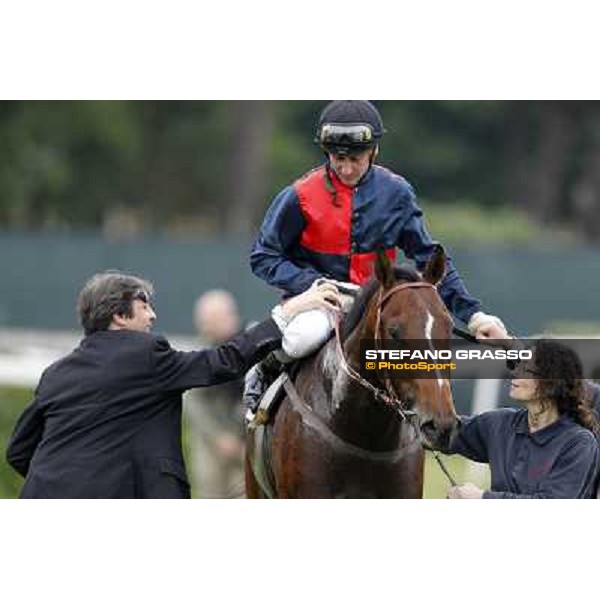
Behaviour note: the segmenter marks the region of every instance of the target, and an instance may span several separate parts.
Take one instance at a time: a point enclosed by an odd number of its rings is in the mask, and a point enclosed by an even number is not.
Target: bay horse
[[[446,257],[440,245],[427,264],[422,276],[408,266],[392,266],[384,253],[378,253],[375,265],[375,277],[363,287],[343,323],[339,341],[335,336],[299,366],[293,385],[284,387],[286,392],[277,410],[263,430],[249,428],[247,436],[246,461],[246,490],[248,498],[421,498],[423,493],[424,457],[421,434],[429,441],[448,435],[457,421],[448,376],[424,379],[384,379],[382,375],[374,375],[367,384],[352,377],[359,369],[361,339],[392,339],[445,340],[450,338],[453,322],[435,287],[444,276]],[[270,492],[259,484],[254,457],[265,454],[269,459],[260,466],[268,470]],[[394,393],[405,418],[400,417],[397,408],[376,398],[387,390]],[[265,450],[257,456],[258,444]],[[407,410],[416,421],[411,423]]]

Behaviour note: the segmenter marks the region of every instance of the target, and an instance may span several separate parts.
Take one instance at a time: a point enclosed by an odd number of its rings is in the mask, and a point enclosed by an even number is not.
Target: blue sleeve
[[[447,449],[442,449],[447,453],[452,454],[456,453],[477,462],[489,462],[488,442],[489,438],[489,415],[493,413],[484,413],[482,414],[469,417],[459,416],[459,423],[457,431],[453,437]]]
[[[412,187],[404,195],[410,203],[410,215],[400,234],[398,245],[409,259],[414,260],[418,269],[423,271],[438,242],[433,240],[424,223],[422,211],[416,202]],[[451,313],[466,323],[475,312],[481,310],[481,303],[468,292],[454,265],[451,257],[447,255],[446,274],[438,288],[441,297]]]
[[[301,267],[292,260],[290,256],[293,249],[299,245],[305,223],[294,188],[290,186],[282,191],[274,200],[267,213],[251,252],[250,261],[252,270],[255,275],[270,285],[281,289],[292,295],[296,295],[308,289],[315,280],[323,275],[310,267]]]
[[[560,456],[554,466],[540,483],[538,492],[526,495],[488,490],[484,492],[483,499],[538,499],[543,498],[570,499],[591,498],[597,478],[599,463],[599,445],[589,432],[584,432],[574,439]]]

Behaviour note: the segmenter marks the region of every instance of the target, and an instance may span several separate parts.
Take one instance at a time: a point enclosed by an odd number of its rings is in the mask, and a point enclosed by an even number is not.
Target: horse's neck
[[[320,354],[322,374],[329,392],[327,396],[331,402],[329,408],[332,412],[336,412],[347,397],[368,396],[369,392],[349,376],[346,366],[355,371],[359,371],[360,349],[360,338],[362,330],[351,333],[346,342],[339,341],[339,331],[336,331],[336,335],[325,345]]]
[[[367,390],[351,378],[344,367],[340,353],[337,339],[334,338],[328,342],[323,351],[321,367],[323,372],[323,378],[328,392],[325,396],[328,400],[327,412],[331,415],[335,414],[348,397],[366,396]],[[347,356],[346,360],[351,368],[355,368],[356,361],[353,356],[350,360]]]
[[[339,436],[360,446],[374,450],[387,450],[397,447],[401,427],[399,419],[391,409],[375,399],[372,391],[349,375],[344,367],[336,339],[331,339],[323,350],[321,364],[327,393],[322,396],[325,400],[326,406],[314,406],[316,410],[325,416],[330,426]],[[344,346],[345,362],[358,373],[360,361],[360,339],[368,333],[359,330],[350,335]]]

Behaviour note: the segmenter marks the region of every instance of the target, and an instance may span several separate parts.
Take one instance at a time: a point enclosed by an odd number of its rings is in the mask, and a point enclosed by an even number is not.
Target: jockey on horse
[[[381,115],[370,101],[349,101],[330,102],[321,113],[314,140],[325,153],[326,163],[310,171],[278,194],[269,208],[251,252],[251,268],[257,276],[283,291],[285,297],[294,296],[323,281],[333,281],[341,292],[350,295],[370,278],[377,250],[383,248],[393,262],[398,248],[422,270],[437,245],[428,232],[412,186],[406,179],[375,163],[384,129]],[[281,364],[309,355],[321,346],[332,333],[331,316],[324,310],[312,310],[299,315],[286,327],[282,352],[270,355],[247,374],[244,400],[252,417],[264,392],[281,368]],[[445,276],[438,291],[451,314],[468,324],[469,332],[479,339],[501,338],[507,333],[501,320],[482,311],[481,303],[469,293],[448,256]]]

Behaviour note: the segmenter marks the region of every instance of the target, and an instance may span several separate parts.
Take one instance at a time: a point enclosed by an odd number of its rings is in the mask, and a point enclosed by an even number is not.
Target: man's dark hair
[[[80,321],[86,335],[99,331],[108,330],[114,315],[119,315],[129,318],[133,316],[132,303],[133,299],[140,299],[149,302],[153,292],[153,287],[150,282],[138,277],[112,270],[97,274],[87,281],[79,294],[77,306]]]

